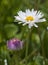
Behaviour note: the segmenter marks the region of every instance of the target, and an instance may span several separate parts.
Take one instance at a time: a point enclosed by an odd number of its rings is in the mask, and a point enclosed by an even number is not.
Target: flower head
[[[11,39],[7,41],[7,45],[8,49],[14,50],[18,50],[22,49],[23,45],[23,41],[19,41],[21,40],[15,38]]]
[[[34,11],[34,9],[31,10],[31,12],[28,8],[25,12],[20,11],[18,12],[18,16],[15,16],[15,20],[16,20],[20,21],[17,23],[20,23],[18,24],[23,23],[23,25],[29,24],[28,25],[30,29],[32,26],[38,27],[36,24],[36,23],[46,21],[46,19],[42,17],[45,15],[41,12],[39,11]]]

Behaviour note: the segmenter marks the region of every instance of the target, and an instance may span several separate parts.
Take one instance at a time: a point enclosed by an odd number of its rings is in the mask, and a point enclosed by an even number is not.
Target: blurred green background
[[[12,55],[13,53],[8,50],[7,51],[6,45],[6,41],[10,39],[15,37],[21,39],[22,40],[23,39],[24,40],[26,36],[26,34],[28,30],[26,28],[26,31],[23,31],[23,29],[22,25],[18,25],[18,23],[14,23],[14,16],[18,14],[16,13],[21,10],[24,11],[27,9],[30,9],[30,11],[33,7],[35,10],[39,10],[43,12],[45,16],[44,17],[46,18],[46,22],[40,23],[38,23],[39,27],[38,29],[34,27],[33,26],[32,37],[31,35],[32,39],[32,43],[31,46],[32,46],[29,51],[29,54],[31,49],[34,51],[34,49],[38,48],[37,56],[36,55],[36,54],[33,55],[33,57],[30,57],[32,58],[30,61],[30,58],[29,59],[30,62],[27,64],[30,65],[45,65],[45,64],[43,64],[43,59],[40,57],[44,57],[46,60],[46,64],[47,65],[48,65],[48,32],[47,28],[48,24],[48,0],[0,0],[0,65],[4,65],[4,59],[7,58],[8,60],[8,65],[11,65],[11,62],[12,64],[13,65],[14,65],[12,62],[14,60],[12,59],[11,61]],[[20,56],[23,56],[21,57],[23,60],[24,56],[24,51],[20,51]],[[41,44],[43,44],[43,49],[42,51]],[[33,62],[33,58],[34,57],[35,57],[35,62],[34,60]],[[38,54],[39,52],[40,54],[39,56]],[[42,52],[43,50],[43,54]],[[11,58],[10,56],[11,54]],[[23,63],[22,65],[24,65]]]

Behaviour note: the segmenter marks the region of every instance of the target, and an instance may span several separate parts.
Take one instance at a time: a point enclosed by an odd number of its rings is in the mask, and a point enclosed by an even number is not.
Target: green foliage
[[[28,61],[28,64],[26,65],[45,65],[43,62],[46,62],[46,65],[47,65],[48,65],[48,32],[47,28],[48,24],[48,0],[0,0],[0,65],[4,65],[4,59],[7,58],[8,62],[9,65],[15,65],[14,59],[17,59],[15,58],[17,57],[14,58],[14,54],[13,51],[9,51],[7,48],[6,44],[7,40],[8,40],[15,37],[16,38],[20,38],[18,39],[24,40],[25,44],[24,42],[24,46],[23,51],[22,49],[19,53],[19,61],[22,62],[21,65],[25,65],[25,63],[21,61],[24,59],[25,55],[25,48],[26,40],[26,36],[28,36],[28,31],[29,33],[28,29],[25,29],[26,25],[23,29],[22,25],[18,25],[18,23],[14,23],[14,16],[18,14],[16,13],[20,10],[26,11],[24,10],[27,9],[32,9],[33,8],[41,11],[46,15],[44,17],[46,18],[46,22],[37,24],[39,25],[39,28],[37,29],[33,27],[33,30],[31,36],[31,41],[29,38],[30,42],[29,41],[30,44],[28,45],[32,47],[29,47],[29,51],[28,55],[31,55],[28,57],[30,58],[26,61]],[[37,52],[36,52],[32,55],[29,54],[33,53],[31,52],[35,50],[36,49],[38,49]],[[42,54],[42,50],[41,46],[43,42],[43,49],[44,47],[43,51],[44,51]],[[38,56],[38,53],[40,53],[40,56]],[[45,59],[44,57],[45,55]],[[34,61],[33,59],[34,57]]]

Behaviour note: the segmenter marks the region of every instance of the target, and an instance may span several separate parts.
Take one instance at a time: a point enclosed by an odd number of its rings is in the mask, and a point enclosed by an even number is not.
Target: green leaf
[[[17,26],[16,26],[13,24],[8,24],[6,25],[5,26],[5,31],[8,39],[9,38],[14,37],[16,34],[17,30]]]

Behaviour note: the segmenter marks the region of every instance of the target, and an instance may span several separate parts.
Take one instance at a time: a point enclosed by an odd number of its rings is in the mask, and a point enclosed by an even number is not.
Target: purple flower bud
[[[7,45],[8,49],[13,50],[19,50],[23,48],[23,41],[19,41],[21,40],[14,38],[12,39],[11,39],[7,41]]]

